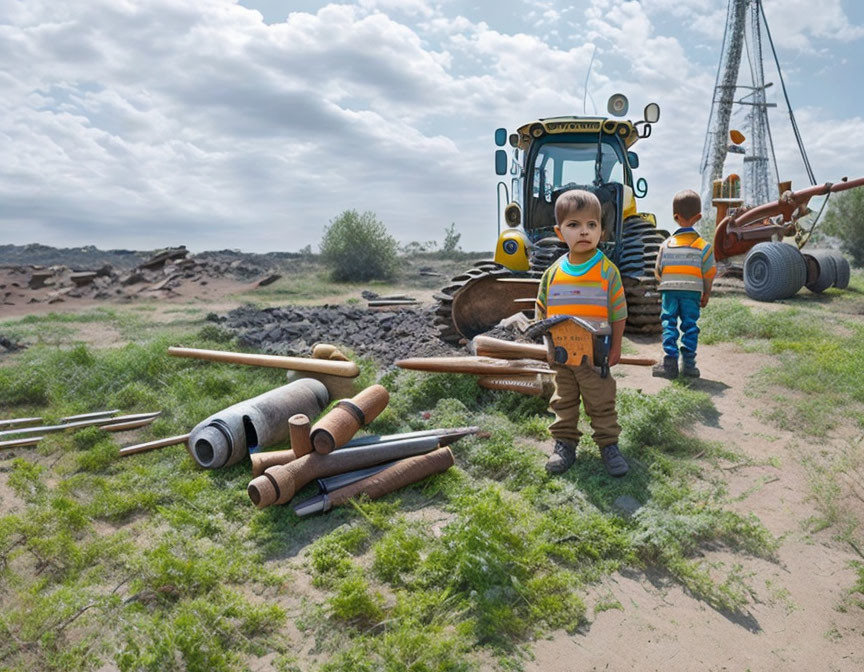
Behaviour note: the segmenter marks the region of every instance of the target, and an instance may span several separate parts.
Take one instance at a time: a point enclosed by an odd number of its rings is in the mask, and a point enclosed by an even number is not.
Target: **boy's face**
[[[564,217],[560,223],[555,225],[555,230],[558,237],[566,243],[570,251],[578,253],[590,252],[596,248],[600,241],[602,230],[600,224],[600,212],[595,208],[584,208],[577,210],[570,210]]]

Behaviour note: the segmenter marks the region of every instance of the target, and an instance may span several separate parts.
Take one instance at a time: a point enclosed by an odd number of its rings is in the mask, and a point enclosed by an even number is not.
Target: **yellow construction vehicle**
[[[499,235],[493,259],[476,263],[475,267],[456,277],[437,294],[436,320],[442,340],[455,343],[489,330],[505,318],[523,310],[532,314],[540,275],[568,248],[554,235],[554,204],[560,194],[572,188],[586,189],[596,194],[601,201],[603,236],[600,249],[620,268],[628,304],[628,331],[647,333],[659,331],[660,297],[653,274],[657,251],[668,233],[657,229],[655,215],[638,211],[636,200],[647,194],[647,181],[641,177],[634,181],[633,171],[639,167],[638,157],[630,148],[640,139],[650,137],[652,125],[659,120],[660,108],[655,102],[646,106],[641,121],[622,120],[630,106],[625,96],[618,94],[611,97],[607,107],[610,117],[583,117],[571,116],[540,119],[523,125],[509,137],[512,155],[502,148],[508,141],[507,129],[496,129],[496,173],[509,181],[499,181]]]

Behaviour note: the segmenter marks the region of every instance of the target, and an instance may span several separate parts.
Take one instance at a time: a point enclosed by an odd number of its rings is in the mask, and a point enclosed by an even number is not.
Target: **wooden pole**
[[[120,449],[119,454],[125,456],[153,450],[169,446],[177,445],[186,442],[191,434],[181,435],[130,446]]]
[[[210,361],[303,371],[352,378],[359,375],[359,367],[353,362],[294,357],[254,354],[175,347],[169,347],[168,354],[172,356],[202,359]]]

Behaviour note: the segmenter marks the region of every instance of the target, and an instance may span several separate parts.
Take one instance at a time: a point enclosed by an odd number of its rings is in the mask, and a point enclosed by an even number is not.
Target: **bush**
[[[359,214],[354,209],[343,212],[325,228],[320,246],[322,262],[330,269],[332,281],[363,281],[376,279],[387,280],[394,276],[398,261],[397,257],[398,247],[394,238],[388,234],[385,226],[369,211]]]
[[[854,189],[846,192],[833,195],[829,202],[824,222],[824,232],[840,239],[842,247],[852,258],[853,264],[857,267],[864,267],[864,190]]]

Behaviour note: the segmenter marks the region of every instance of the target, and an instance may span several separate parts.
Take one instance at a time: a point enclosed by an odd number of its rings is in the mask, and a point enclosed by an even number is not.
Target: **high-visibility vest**
[[[565,272],[560,261],[554,269],[548,282],[546,308],[547,317],[558,315],[572,315],[596,321],[609,322],[609,285],[611,272],[613,265],[603,254],[589,269],[579,276],[574,276]]]
[[[687,241],[684,237],[694,234],[681,234],[671,236],[663,243],[659,269],[660,277],[659,290],[693,291],[702,293],[704,288],[702,266],[702,258],[707,242],[697,235],[693,241]]]

